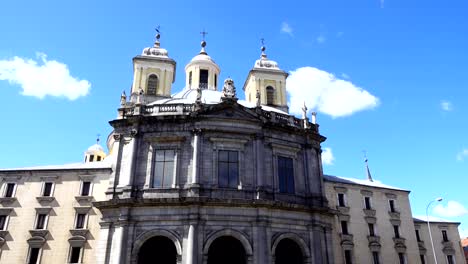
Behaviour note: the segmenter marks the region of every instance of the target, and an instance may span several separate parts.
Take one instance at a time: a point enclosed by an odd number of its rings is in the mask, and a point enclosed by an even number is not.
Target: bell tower
[[[261,105],[269,106],[288,112],[286,89],[286,80],[288,73],[280,69],[276,61],[268,59],[265,52],[266,48],[262,45],[261,50],[261,58],[257,60],[253,68],[250,72],[244,84],[243,90],[245,91],[246,101],[254,103],[257,101],[257,93],[260,97],[259,100]]]
[[[200,32],[203,36],[203,40],[201,43],[201,51],[187,64],[185,68],[186,76],[186,88],[189,89],[196,89],[196,88],[212,90],[216,91],[217,90],[219,74],[220,74],[220,68],[216,63],[207,53],[205,49],[206,45],[204,38],[207,33],[205,32]]]
[[[159,39],[160,37],[159,27],[155,30],[157,31],[156,40],[153,47],[148,47],[143,50],[142,54],[133,58],[134,72],[134,76],[131,91],[131,101],[136,102],[137,95],[142,94],[144,99],[144,103],[150,103],[159,99],[170,97],[172,84],[175,80],[176,62],[168,56],[168,53],[166,49],[161,48]]]

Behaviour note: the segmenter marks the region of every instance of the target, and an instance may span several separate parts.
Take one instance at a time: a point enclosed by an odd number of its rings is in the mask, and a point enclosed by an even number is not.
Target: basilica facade
[[[85,152],[85,163],[0,170],[2,185],[0,203],[0,263],[126,263],[231,264],[275,263],[301,264],[332,263],[432,263],[427,242],[421,242],[414,227],[421,224],[412,218],[407,191],[373,182],[372,178],[361,181],[323,175],[321,156],[321,144],[326,138],[320,134],[314,112],[309,119],[305,105],[301,119],[289,114],[285,87],[288,74],[274,61],[268,58],[264,46],[242,86],[230,79],[219,81],[220,67],[208,54],[205,40],[201,44],[201,50],[185,67],[185,89],[173,94],[176,63],[161,46],[159,33],[153,46],[146,48],[133,59],[134,72],[130,94],[122,93],[117,118],[109,122],[114,129],[107,139],[108,154],[97,143]],[[446,235],[438,245],[440,258],[462,263],[456,228],[459,223],[435,222]],[[238,92],[245,92],[245,101],[238,98]]]

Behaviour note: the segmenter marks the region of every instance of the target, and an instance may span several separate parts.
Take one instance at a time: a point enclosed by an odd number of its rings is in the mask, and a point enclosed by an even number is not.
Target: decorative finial
[[[306,105],[305,101],[304,101],[302,109],[303,113],[302,112],[303,116],[302,114],[302,119],[307,119],[307,111],[308,109]]]
[[[126,95],[125,90],[124,90],[121,95],[120,103],[121,107],[124,107],[126,104]]]
[[[267,56],[265,52],[266,48],[264,44],[265,39],[263,38],[259,39],[261,40],[261,45],[262,43],[261,49],[261,53],[262,51],[261,56],[262,58],[266,58]]]
[[[311,120],[312,124],[316,124],[317,111],[316,113],[315,111],[311,113],[312,115],[312,119]]]
[[[98,132],[97,136],[96,143],[97,144],[99,145],[100,139],[100,134]]]
[[[200,54],[208,55],[207,54],[205,50],[206,44],[205,38],[208,33],[208,31],[207,33],[204,29],[202,32],[199,33],[202,35],[202,40],[201,44],[202,50],[201,48]]]
[[[228,98],[236,98],[236,89],[234,85],[234,81],[230,78],[227,78],[224,82],[223,91],[223,97]]]
[[[156,36],[156,40],[154,44],[154,47],[160,47],[160,40],[159,42],[160,36],[160,26],[158,25],[155,29],[156,33],[157,32]]]
[[[368,159],[366,153],[366,152],[367,151],[363,150],[365,161],[367,175],[367,179],[371,182],[373,182],[373,178],[372,178],[368,164]]]

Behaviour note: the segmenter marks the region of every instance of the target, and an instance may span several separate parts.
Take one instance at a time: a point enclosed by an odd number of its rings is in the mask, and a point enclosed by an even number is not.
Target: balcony
[[[370,217],[375,217],[376,213],[376,210],[372,209],[363,209],[363,211],[365,215],[365,216]]]
[[[394,211],[395,212],[390,211],[388,212],[391,219],[400,219],[400,212]]]
[[[338,206],[336,207],[339,212],[344,215],[348,215],[350,210],[350,208],[345,206]]]
[[[393,237],[393,240],[395,244],[405,244],[405,238],[401,237]]]
[[[374,243],[380,243],[380,236],[372,236],[368,235],[367,237],[369,242],[369,244]]]
[[[29,234],[30,233],[32,237],[40,237],[45,238],[49,232],[47,229],[32,229],[34,230],[29,230]]]

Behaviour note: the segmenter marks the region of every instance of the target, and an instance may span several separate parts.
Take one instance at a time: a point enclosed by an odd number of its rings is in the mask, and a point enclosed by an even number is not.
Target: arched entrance
[[[245,250],[241,242],[235,238],[230,236],[222,236],[215,239],[209,248],[208,255],[208,264],[247,264],[247,258]]]
[[[173,241],[166,237],[162,236],[154,236],[144,242],[140,249],[138,253],[138,264],[177,264],[177,251]]]
[[[301,249],[297,243],[291,239],[287,238],[283,238],[278,244],[275,251],[275,264],[302,264],[304,263],[304,259],[303,254]]]

